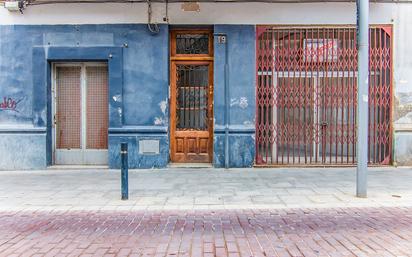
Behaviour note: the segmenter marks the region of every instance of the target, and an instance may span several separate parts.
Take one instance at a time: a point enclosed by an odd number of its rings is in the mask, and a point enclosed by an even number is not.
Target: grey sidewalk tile
[[[17,210],[43,208],[56,209],[127,209],[176,209],[213,208],[217,209],[232,208],[273,208],[305,206],[309,207],[342,206],[409,206],[412,201],[412,169],[380,168],[370,169],[368,177],[368,199],[356,199],[356,174],[353,168],[318,168],[300,169],[296,168],[240,169],[211,169],[193,170],[172,169],[150,170],[130,170],[129,175],[129,201],[120,201],[119,171],[115,170],[72,170],[18,171],[0,172],[0,209],[4,210],[8,208]]]

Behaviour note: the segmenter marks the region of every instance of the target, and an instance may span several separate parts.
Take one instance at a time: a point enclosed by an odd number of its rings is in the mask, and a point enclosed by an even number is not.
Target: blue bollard
[[[121,199],[124,200],[128,200],[128,147],[127,143],[121,143],[121,153],[120,151],[121,157]]]

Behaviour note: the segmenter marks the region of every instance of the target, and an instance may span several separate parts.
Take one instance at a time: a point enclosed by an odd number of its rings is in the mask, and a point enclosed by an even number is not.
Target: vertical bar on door
[[[287,76],[286,83],[286,90],[285,90],[287,97],[287,112],[286,116],[287,122],[286,120],[287,128],[287,156],[287,163],[290,163],[290,156],[291,138],[290,131],[291,133],[290,120],[291,101],[290,96],[291,98],[290,85],[290,72],[289,74],[290,68],[290,60],[289,62],[290,54],[290,47],[291,41],[290,36],[290,31],[291,30],[287,31],[287,39],[288,37],[287,44],[287,54],[286,72]]]
[[[353,38],[354,38],[353,43],[352,50],[353,48],[353,53],[354,57],[351,63],[352,68],[353,70],[354,78],[352,82],[353,82],[353,105],[352,114],[353,118],[352,127],[353,138],[352,151],[353,154],[352,163],[355,163],[356,157],[356,145],[357,139],[356,124],[357,120],[356,118],[357,98],[358,91],[357,86],[357,82],[358,78],[356,68],[357,70],[357,66],[355,64],[355,59],[357,59],[358,52],[356,46],[357,37],[356,34],[356,30],[352,28]]]
[[[380,94],[381,99],[380,104],[380,109],[382,114],[382,118],[380,126],[380,137],[379,144],[381,148],[380,151],[382,154],[380,159],[379,157],[379,163],[383,161],[385,159],[386,155],[386,149],[385,140],[384,140],[386,136],[386,125],[385,127],[386,121],[386,92],[385,88],[387,77],[386,72],[383,72],[384,60],[382,57],[383,51],[383,49],[386,49],[386,40],[382,40],[383,36],[384,38],[384,33],[382,29],[378,29],[379,33],[379,37],[380,59],[380,66],[379,66],[382,77],[380,85],[381,89]]]
[[[334,140],[333,133],[333,127],[335,124],[335,122],[333,122],[334,100],[336,99],[333,98],[334,88],[333,81],[334,77],[333,70],[333,60],[329,62],[330,55],[329,53],[328,46],[327,44],[326,53],[326,61],[327,67],[325,70],[327,74],[328,77],[326,86],[328,87],[329,99],[328,105],[329,113],[329,118],[327,121],[327,125],[329,133],[329,157],[328,161],[331,165],[333,157],[332,156]],[[330,30],[331,29],[327,28],[327,35],[326,40],[328,45],[329,44],[328,40],[333,40],[333,36],[330,35]],[[333,53],[331,57],[332,59],[333,57]],[[330,77],[329,75],[330,72]]]
[[[344,132],[344,126],[345,118],[344,120],[345,101],[344,94],[345,96],[344,86],[343,86],[345,79],[345,72],[342,55],[342,48],[339,48],[339,42],[342,42],[342,46],[343,44],[344,28],[338,32],[337,49],[338,53],[337,55],[337,59],[339,63],[338,69],[338,73],[342,71],[342,78],[340,78],[340,93],[341,103],[340,110],[341,114],[340,139],[340,164],[343,164],[344,156],[344,149],[343,151],[345,141]]]
[[[313,58],[316,58],[316,62],[312,61],[312,65],[316,74],[316,79],[314,80],[314,84],[316,101],[314,107],[316,114],[316,131],[315,136],[316,140],[315,149],[315,161],[317,164],[320,158],[320,145],[322,145],[323,141],[323,131],[321,130],[320,123],[320,118],[321,114],[320,110],[321,102],[320,96],[321,97],[319,88],[320,84],[319,82],[320,80],[319,76],[320,72],[320,68],[318,64],[319,60],[318,52],[313,52],[314,43],[313,44],[312,42],[311,47]],[[315,37],[312,37],[313,43],[315,39],[316,38],[320,38],[320,30],[318,27],[315,34]]]
[[[370,34],[374,34],[369,36],[370,40],[373,39],[373,42],[370,42],[370,76],[373,76],[373,79],[370,79],[370,83],[369,88],[370,88],[369,119],[369,124],[373,126],[373,130],[372,133],[368,133],[369,137],[373,136],[373,141],[372,139],[373,144],[369,144],[371,149],[369,149],[370,156],[370,161],[375,163],[376,161],[376,122],[377,87],[376,88],[377,82],[377,69],[378,71],[377,62],[377,58],[376,51],[379,46],[377,44],[377,33],[376,29],[370,29]],[[373,109],[373,115],[371,114]]]
[[[265,138],[264,142],[265,148],[265,158],[267,163],[273,163],[272,153],[271,152],[272,148],[271,139],[273,131],[271,129],[270,111],[271,106],[270,101],[271,96],[270,94],[270,90],[272,86],[270,82],[271,77],[270,70],[272,65],[271,56],[272,52],[271,45],[271,40],[272,30],[267,30],[264,34],[264,52],[265,60],[263,69],[264,73],[263,80],[264,100],[264,104],[262,109],[263,113],[262,118],[265,124]]]
[[[302,30],[304,29],[300,29],[300,33],[299,40],[300,44],[299,48],[302,53],[303,51],[303,55],[301,59],[301,67],[300,71],[304,69],[304,76],[301,76],[303,81],[302,85],[303,89],[303,133],[304,155],[305,153],[304,159],[304,163],[307,164],[308,158],[307,153],[308,155],[308,132],[310,128],[309,124],[311,123],[307,121],[307,118],[306,113],[308,109],[310,112],[310,108],[308,108],[308,102],[310,102],[310,94],[308,94],[308,90],[310,93],[310,83],[308,83],[307,76],[307,63],[305,60],[305,49],[303,43],[304,38],[306,38],[307,33],[308,29]]]
[[[348,77],[345,82],[346,93],[347,97],[346,102],[346,110],[345,127],[345,131],[346,139],[345,137],[346,147],[346,162],[348,165],[349,161],[349,150],[350,152],[349,146],[351,141],[350,140],[350,132],[349,128],[350,122],[350,95],[351,89],[350,85],[351,77],[351,73],[349,67],[349,51],[350,33],[350,29],[348,29],[348,35],[346,39],[346,29],[344,29],[343,42],[344,60],[346,65],[344,70],[348,72]]]
[[[277,76],[277,71],[276,67],[278,60],[276,59],[277,57],[277,42],[276,38],[277,32],[273,30],[271,30],[272,54],[273,52],[273,64],[271,67],[271,91],[272,107],[271,105],[273,115],[272,120],[273,135],[272,148],[273,149],[272,156],[272,163],[278,163],[278,145],[277,141],[279,137],[278,132],[279,131],[277,121],[278,103],[278,99]],[[275,158],[275,161],[273,161],[273,158]]]
[[[295,134],[297,131],[297,138],[299,138],[299,129],[295,129],[295,114],[298,100],[295,96],[296,92],[298,88],[296,81],[295,72],[297,67],[292,62],[291,65],[291,69],[288,69],[288,72],[293,74],[291,80],[290,80],[292,88],[290,88],[291,95],[292,99],[292,107],[291,105],[292,113],[292,130],[290,130],[296,132],[292,134],[290,134],[292,138],[292,154],[293,164],[295,164],[295,138],[296,138]],[[296,32],[295,28],[294,30],[293,28],[293,42],[291,36],[289,42],[290,42],[289,46],[291,46],[290,49],[289,55],[292,55],[293,58],[295,54]]]

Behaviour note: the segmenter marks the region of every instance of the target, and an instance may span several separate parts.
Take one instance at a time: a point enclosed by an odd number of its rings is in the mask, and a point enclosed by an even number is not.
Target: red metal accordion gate
[[[357,52],[356,45],[356,27],[280,27],[258,26],[256,48],[257,52],[256,131],[256,165],[353,165],[356,161]],[[369,145],[368,158],[370,164],[389,164],[391,159],[391,141],[392,69],[391,26],[370,27],[370,55],[369,96],[368,100],[369,104]]]

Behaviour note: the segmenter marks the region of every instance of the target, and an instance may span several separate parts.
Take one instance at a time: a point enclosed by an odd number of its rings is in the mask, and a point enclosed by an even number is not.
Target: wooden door
[[[170,35],[171,39],[170,56],[171,64],[170,68],[171,76],[170,113],[170,128],[171,136],[170,153],[172,162],[207,163],[212,162],[213,150],[213,34],[211,30],[204,29],[196,30],[192,29],[188,30],[173,30]]]
[[[192,162],[207,163],[212,161],[213,127],[213,87],[212,83],[213,79],[213,67],[211,62],[176,61],[172,62],[171,105],[171,160],[174,162]]]

